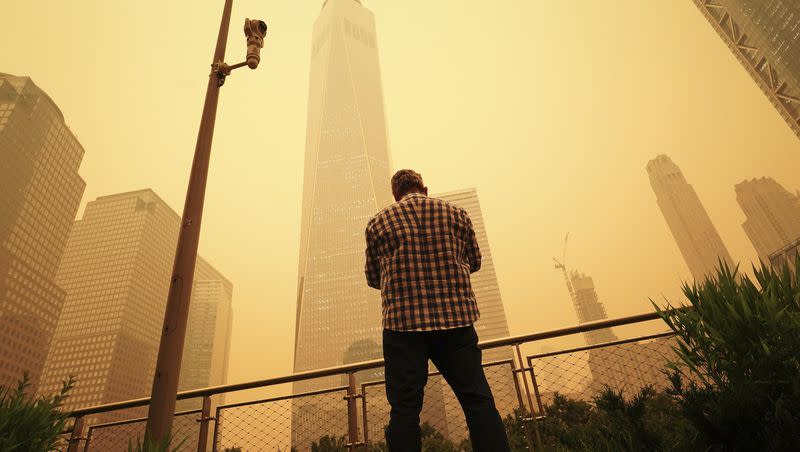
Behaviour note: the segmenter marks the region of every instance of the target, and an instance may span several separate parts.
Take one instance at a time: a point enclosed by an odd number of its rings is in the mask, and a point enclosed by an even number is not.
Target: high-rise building
[[[66,290],[67,295],[49,354],[42,381],[42,391],[52,391],[71,374],[77,376],[77,383],[64,408],[68,409],[147,396],[151,389],[180,223],[180,216],[150,189],[96,198],[87,205],[82,219],[75,222],[55,281]],[[205,324],[203,303],[210,298],[217,304],[228,304],[230,283],[198,256],[193,297],[200,300],[192,315],[196,324]],[[205,353],[194,353],[208,345],[206,341],[193,345],[193,333],[186,340],[189,371],[188,380],[193,381]],[[207,293],[206,289],[217,290],[210,281],[221,281],[223,294]],[[213,321],[228,325],[229,319],[222,315]],[[224,348],[228,332],[223,332],[220,342]],[[226,358],[218,366],[224,369]]]
[[[233,316],[232,303],[233,284],[203,259],[199,258],[196,265],[184,347],[178,389],[180,391],[227,384],[228,368]],[[203,402],[199,399],[178,401],[176,411],[181,411],[201,408]],[[212,398],[213,403],[224,403],[224,394]]]
[[[0,73],[0,386],[16,385],[25,372],[29,374],[33,390],[37,387],[65,297],[64,288],[56,282],[56,274],[86,184],[77,173],[85,150],[67,126],[62,113],[50,97],[29,78]]]
[[[746,216],[746,221],[741,225],[752,243],[762,261],[768,264],[770,256],[779,251],[794,241],[800,239],[800,197],[788,191],[773,179],[764,177],[759,179],[746,180],[736,185],[735,189],[738,202]]]
[[[779,269],[785,264],[793,271],[797,271],[797,260],[800,253],[800,239],[797,239],[769,256],[769,262],[774,268]]]
[[[732,259],[694,189],[686,180],[679,167],[667,155],[660,155],[646,164],[651,185],[656,196],[658,204],[694,279],[698,281],[704,280],[706,276],[714,275],[721,261],[732,267]]]
[[[800,3],[795,0],[693,0],[697,6],[718,34],[758,85],[794,132],[800,137]]]
[[[582,382],[577,385],[567,379],[563,382],[558,379],[568,370],[558,366],[547,366],[548,373],[544,376],[545,389],[549,392],[548,401],[554,392],[575,391],[583,395],[594,396],[606,386],[621,389],[626,396],[632,396],[641,388],[655,381],[660,381],[659,376],[666,359],[663,355],[669,346],[664,338],[645,341],[620,343],[598,347],[592,347],[619,341],[618,335],[610,328],[603,328],[583,333],[588,348],[585,352],[589,373],[584,375]],[[606,310],[595,289],[593,279],[586,275],[573,271],[569,273],[568,286],[580,324],[603,320],[607,318]]]
[[[480,318],[474,325],[481,341],[509,336],[509,331],[486,229],[476,188],[472,188],[433,195],[467,211],[473,225],[482,256],[481,269],[471,275],[471,282],[480,313]],[[468,437],[466,422],[462,410],[453,393],[440,376],[430,379],[425,391],[426,398],[420,418],[435,426],[445,437],[457,443]],[[497,395],[515,392],[513,377],[510,372],[504,376],[492,372],[488,375],[493,392]],[[513,359],[512,348],[496,348],[483,351],[483,359],[484,363]],[[513,412],[516,400],[508,398],[495,397],[497,408],[503,415]],[[442,409],[444,413],[444,420],[440,419]]]
[[[570,283],[573,293],[573,302],[578,318],[580,324],[607,319],[607,314],[604,305],[599,299],[594,284],[592,277],[573,271],[569,275]],[[618,338],[611,328],[605,328],[584,333],[585,340],[588,345],[595,345],[618,340]]]
[[[313,28],[311,58],[297,294],[294,368],[296,372],[339,365],[350,359],[372,359],[381,357],[380,348],[370,344],[381,344],[381,295],[366,285],[364,273],[364,230],[369,219],[392,201],[390,189],[390,164],[374,16],[359,0],[325,0]],[[346,430],[346,421],[329,413],[331,408],[317,404],[294,403],[292,407],[292,447],[305,452],[322,434],[313,419],[338,419],[337,436]],[[341,382],[334,376],[294,384],[295,393],[338,386]],[[369,374],[361,373],[357,377],[368,378]]]
[[[312,48],[298,277],[294,371],[303,371],[342,364],[349,351],[374,351],[374,355],[359,355],[365,359],[379,358],[379,348],[351,346],[368,341],[381,344],[381,302],[379,293],[366,285],[364,273],[364,230],[369,219],[392,201],[390,190],[389,156],[377,46],[373,14],[356,0],[326,0],[314,25]],[[296,391],[336,386],[339,380],[333,377],[294,385]]]
[[[475,327],[481,340],[495,339],[509,336],[509,329],[503,305],[487,233],[476,189],[472,188],[435,195],[433,197],[442,199],[466,210],[472,221],[482,256],[482,263],[481,270],[471,275],[471,281],[480,312],[480,319],[475,323]],[[511,349],[501,348],[484,351],[484,362],[512,358]]]

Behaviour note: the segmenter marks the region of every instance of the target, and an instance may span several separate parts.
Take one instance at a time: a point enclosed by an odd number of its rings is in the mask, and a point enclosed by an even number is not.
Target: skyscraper
[[[471,275],[472,290],[475,294],[481,317],[474,325],[481,341],[509,336],[509,330],[483,216],[476,188],[470,188],[433,195],[433,197],[445,200],[467,211],[473,225],[482,256],[481,270]],[[452,441],[459,442],[467,437],[467,427],[463,412],[453,393],[440,376],[430,379],[425,391],[426,398],[421,415],[421,419],[437,426],[442,434]],[[509,394],[515,391],[513,378],[510,373],[505,380],[498,376],[490,377],[493,393],[498,394]],[[512,348],[496,348],[483,351],[483,362],[489,362],[513,359]],[[496,398],[497,409],[503,414],[513,412],[515,400]],[[441,419],[440,410],[444,410],[444,423]]]
[[[655,381],[660,381],[661,365],[665,362],[664,351],[669,349],[669,339],[659,338],[658,339],[591,348],[586,352],[589,374],[584,384],[587,388],[589,395],[595,395],[606,386],[622,389],[626,396],[632,396],[641,388]],[[578,318],[580,324],[603,320],[607,318],[606,310],[595,289],[593,279],[586,275],[573,271],[569,273],[568,288],[571,293]],[[620,339],[610,327],[583,333],[587,346],[593,346],[615,342]],[[545,380],[551,391],[564,387],[557,377],[564,369],[559,369],[549,374]]]
[[[693,0],[697,6],[718,34],[758,85],[794,132],[800,137],[800,4],[795,0]]]
[[[473,224],[482,256],[482,263],[481,270],[471,275],[472,287],[476,297],[480,313],[480,319],[476,322],[475,327],[481,340],[500,338],[509,336],[509,330],[500,292],[491,251],[480,205],[476,189],[472,188],[434,195],[434,197],[447,201],[467,211]],[[484,362],[510,358],[511,350],[503,347],[484,351]]]
[[[232,283],[204,260],[199,258],[196,266],[179,381],[179,391],[227,384],[228,368],[233,316],[231,303],[233,287]],[[176,411],[201,408],[201,399],[178,401]],[[212,399],[216,403],[223,403],[223,394]]]
[[[573,301],[577,316],[580,324],[607,319],[607,314],[604,305],[600,300],[595,289],[594,283],[591,277],[573,270],[569,276],[569,283],[573,292]],[[618,340],[618,338],[611,328],[605,328],[584,333],[585,340],[588,345],[595,345]]]
[[[800,239],[797,239],[778,250],[769,256],[769,262],[774,268],[779,269],[785,264],[793,271],[797,271],[797,258],[800,253]]]
[[[25,372],[29,374],[33,389],[37,387],[65,296],[64,288],[54,280],[85,186],[78,172],[84,152],[80,143],[66,125],[63,115],[52,99],[29,78],[0,73],[0,386],[15,385]]]
[[[49,354],[42,381],[42,391],[54,391],[61,381],[72,375],[77,376],[77,383],[66,405],[67,409],[146,396],[151,388],[180,222],[180,216],[150,189],[96,198],[87,205],[82,219],[75,222],[56,280],[66,291],[67,295]],[[223,285],[230,284],[202,258],[198,258],[196,273],[199,288],[205,288],[204,282],[218,277]],[[192,342],[187,339],[188,356],[194,356]],[[196,293],[201,300],[207,295]]]
[[[679,167],[667,155],[659,155],[645,166],[660,209],[695,280],[702,281],[706,276],[715,274],[720,260],[732,266],[732,260],[710,218],[693,188],[686,180]]]
[[[388,148],[374,19],[372,13],[355,0],[326,0],[314,25],[312,48],[298,277],[294,371],[302,371],[342,364],[352,346],[363,341],[381,342],[381,303],[379,293],[366,285],[364,273],[365,226],[372,216],[391,202]],[[295,391],[338,385],[336,377],[295,385]],[[365,359],[380,357],[375,347],[356,347],[359,351],[374,350],[375,356],[359,356]]]
[[[768,263],[771,256],[794,241],[800,239],[800,197],[791,193],[771,178],[765,178],[746,180],[736,185],[735,189],[738,203],[746,215],[746,220],[742,226],[762,261]]]

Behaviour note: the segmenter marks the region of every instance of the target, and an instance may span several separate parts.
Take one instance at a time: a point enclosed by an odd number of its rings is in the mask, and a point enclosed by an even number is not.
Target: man
[[[480,269],[481,257],[471,220],[465,211],[445,201],[428,197],[428,190],[419,174],[411,170],[400,170],[391,178],[392,190],[396,203],[386,208],[370,220],[366,229],[366,275],[369,286],[381,290],[383,319],[383,344],[387,397],[391,407],[390,421],[386,431],[387,445],[392,452],[413,452],[421,450],[420,414],[430,359],[454,391],[464,411],[474,452],[510,451],[506,433],[481,365],[481,353],[473,323],[480,317],[469,274]]]

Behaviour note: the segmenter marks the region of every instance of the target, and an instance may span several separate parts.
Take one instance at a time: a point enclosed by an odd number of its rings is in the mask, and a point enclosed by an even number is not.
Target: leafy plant
[[[135,446],[129,439],[128,448],[128,452],[176,452],[181,448],[185,441],[185,439],[181,441],[173,448],[172,447],[173,438],[169,435],[168,435],[160,441],[155,441],[149,437],[149,433],[145,432],[144,440],[138,437]]]
[[[311,452],[344,452],[348,450],[347,443],[345,436],[336,437],[334,436],[325,435],[316,442],[313,442],[311,446]]]
[[[65,429],[68,414],[60,410],[70,390],[74,387],[75,381],[72,377],[62,383],[62,389],[57,394],[46,396],[36,396],[29,393],[30,385],[29,377],[26,373],[16,387],[10,387],[0,386],[0,451],[9,452],[17,451],[32,452],[48,452],[57,450],[60,442],[59,436]]]
[[[668,394],[657,392],[650,387],[645,387],[628,399],[623,397],[623,393],[607,387],[594,398],[593,403],[570,399],[560,394],[555,394],[553,401],[546,409],[547,416],[540,425],[546,450],[551,451],[683,451],[704,450],[691,442],[695,435],[690,424],[683,419],[675,403]]]
[[[668,304],[664,309],[655,306],[662,318],[676,334],[678,362],[671,363],[672,394],[686,416],[694,425],[707,443],[719,450],[800,450],[800,273],[794,273],[785,265],[777,270],[764,265],[753,268],[754,280],[721,262],[717,275],[698,284],[684,284],[683,291],[691,309],[678,309]],[[800,267],[800,255],[796,261]]]

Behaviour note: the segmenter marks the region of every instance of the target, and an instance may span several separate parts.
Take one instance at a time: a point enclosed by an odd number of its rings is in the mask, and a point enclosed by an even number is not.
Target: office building
[[[573,270],[570,274],[570,282],[574,294],[573,298],[573,302],[578,318],[580,324],[603,320],[607,318],[607,314],[604,305],[600,300],[596,291],[592,277],[579,273]],[[618,338],[611,328],[606,328],[584,333],[584,337],[587,345],[595,345],[618,340]]]
[[[696,5],[720,37],[767,97],[796,135],[800,136],[800,3],[795,0],[693,0]]]
[[[778,250],[769,256],[769,262],[774,269],[779,269],[785,264],[793,271],[797,271],[797,260],[800,253],[800,238],[788,244],[784,247]]]
[[[63,114],[53,100],[29,78],[0,73],[0,386],[15,386],[25,373],[29,375],[32,391],[37,389],[47,354],[66,295],[64,288],[56,280],[56,275],[86,184],[77,173],[85,151],[73,132],[67,127]]]
[[[389,157],[375,26],[373,14],[356,0],[326,0],[313,31],[303,194],[298,279],[294,368],[296,372],[339,365],[353,345],[365,341],[381,344],[381,302],[379,292],[366,286],[364,272],[365,226],[373,215],[392,202],[390,186]],[[323,378],[315,381],[295,384],[295,392],[335,386],[339,383],[338,378]],[[379,358],[378,349],[366,347],[358,350],[375,352],[358,357],[365,359]]]
[[[233,317],[232,302],[233,284],[203,259],[199,258],[196,265],[194,281],[182,359],[178,390],[181,391],[227,384],[227,378]],[[177,401],[176,411],[202,408],[202,399]],[[224,403],[224,395],[212,397],[214,404]]]
[[[53,391],[70,375],[77,376],[77,383],[65,405],[65,409],[70,409],[148,396],[151,390],[180,222],[180,216],[150,189],[100,197],[87,204],[83,217],[74,224],[56,281],[66,291],[67,295],[48,357],[42,382],[43,391]],[[204,360],[209,354],[203,348],[215,348],[205,337],[199,344],[193,344],[196,327],[199,323],[206,332],[212,333],[203,318],[207,300],[229,306],[230,283],[199,256],[196,267],[197,282],[193,295],[200,301],[192,311],[185,346],[188,371],[182,384],[193,384],[206,377],[197,368],[215,360]],[[219,348],[226,347],[228,331],[213,334],[215,340],[220,339]],[[224,314],[213,320],[228,327],[230,321]],[[226,358],[215,364],[224,369]],[[125,413],[117,413],[117,417],[125,417]],[[211,281],[221,282],[221,287]]]
[[[736,185],[735,189],[737,201],[745,214],[747,220],[741,225],[757,252],[760,260],[769,264],[770,257],[795,241],[800,239],[800,197],[787,190],[771,178],[764,177],[759,179],[746,180]]]
[[[471,220],[476,234],[482,257],[481,269],[471,275],[471,281],[480,312],[480,319],[475,323],[475,327],[481,340],[495,339],[509,336],[509,330],[490,247],[487,233],[479,200],[476,189],[472,188],[433,195],[433,197],[442,199],[466,210]],[[499,348],[484,351],[484,362],[512,358],[511,348]]]
[[[694,279],[702,282],[706,277],[715,275],[720,261],[733,268],[733,262],[730,255],[693,187],[689,184],[678,166],[667,155],[660,155],[647,163],[646,169],[660,209]]]

